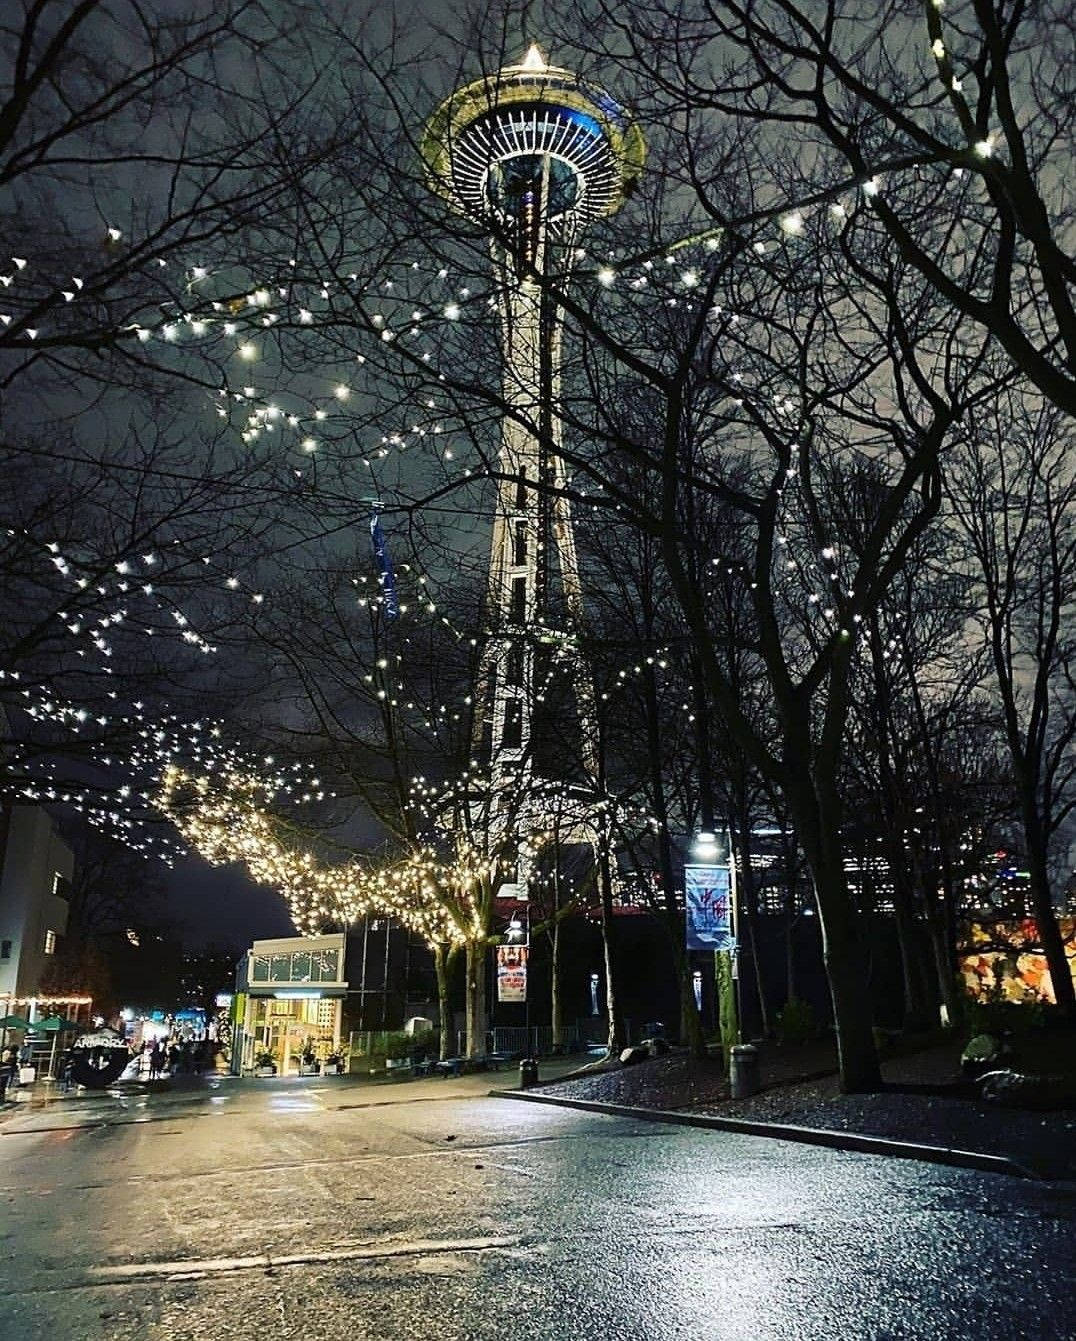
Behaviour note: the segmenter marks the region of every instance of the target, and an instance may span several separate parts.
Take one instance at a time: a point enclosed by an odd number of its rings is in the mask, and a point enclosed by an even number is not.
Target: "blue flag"
[[[379,514],[375,512],[370,521],[371,539],[375,561],[377,565],[386,621],[396,620],[400,611],[393,566],[380,520]]]
[[[689,950],[734,950],[735,943],[732,931],[730,874],[727,866],[686,866],[685,871],[686,945]]]

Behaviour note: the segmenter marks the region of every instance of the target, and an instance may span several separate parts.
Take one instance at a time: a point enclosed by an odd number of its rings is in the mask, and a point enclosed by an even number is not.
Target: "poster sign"
[[[730,875],[728,866],[700,866],[685,866],[686,940],[686,947],[690,950],[730,951],[736,949],[732,930]]]
[[[525,1002],[527,998],[527,947],[520,945],[501,945],[496,948],[497,980],[497,998],[499,1002]]]

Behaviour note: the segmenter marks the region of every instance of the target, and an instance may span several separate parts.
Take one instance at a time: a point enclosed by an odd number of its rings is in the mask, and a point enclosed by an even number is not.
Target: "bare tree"
[[[1051,849],[1076,805],[1076,620],[1076,474],[1072,469],[1074,438],[1071,425],[1057,410],[1044,410],[1017,394],[974,416],[968,449],[950,480],[949,494],[976,579],[982,584],[982,605],[976,620],[989,653],[1015,783],[1023,839],[1029,865],[1031,900],[1057,1003],[1070,1018],[1076,1013],[1076,992],[1060,932],[1050,876]]]
[[[567,7],[565,40],[637,93],[639,107],[687,126],[705,120],[735,154],[734,172],[687,148],[679,157],[680,176],[718,221],[743,238],[756,237],[758,225],[827,208],[843,212],[852,198],[868,192],[869,218],[859,227],[859,258],[899,256],[906,271],[901,306],[913,307],[921,284],[962,318],[986,332],[1041,394],[1069,415],[1076,414],[1076,266],[1067,250],[1072,205],[1065,185],[1074,118],[1071,15],[1065,3],[1028,4],[1021,0],[979,0],[952,10],[931,0],[891,0],[866,12],[848,0],[804,4],[791,0],[708,0],[704,5],[666,0],[637,15],[602,0],[582,0]]]

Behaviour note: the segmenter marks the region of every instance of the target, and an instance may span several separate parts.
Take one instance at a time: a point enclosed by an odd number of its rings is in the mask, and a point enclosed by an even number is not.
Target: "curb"
[[[1053,1181],[1008,1158],[978,1152],[916,1144],[845,1131],[758,1122],[678,1111],[643,1108],[596,1101],[564,1098],[527,1091],[493,1090],[489,1097],[519,1100],[665,1124],[731,1132],[850,1151],[888,1156],[994,1173],[1035,1181]]]

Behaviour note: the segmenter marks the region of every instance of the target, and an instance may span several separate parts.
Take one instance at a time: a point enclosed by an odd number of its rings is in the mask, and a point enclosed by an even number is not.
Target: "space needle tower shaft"
[[[488,591],[488,641],[480,675],[477,727],[485,739],[494,790],[549,773],[535,729],[535,706],[546,698],[552,678],[564,672],[571,683],[580,730],[582,764],[593,779],[595,768],[593,693],[578,651],[581,589],[561,446],[561,320],[556,298],[570,279],[579,236],[589,223],[616,211],[640,175],[646,152],[641,132],[612,98],[569,71],[548,65],[538,47],[531,47],[523,61],[459,89],[442,104],[427,126],[421,147],[432,187],[489,233],[500,320],[503,398],[508,408],[503,420]]]

